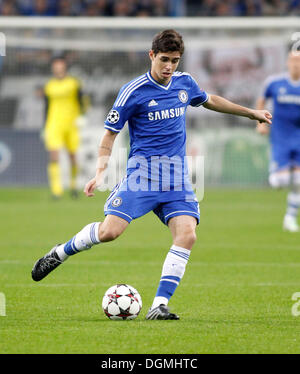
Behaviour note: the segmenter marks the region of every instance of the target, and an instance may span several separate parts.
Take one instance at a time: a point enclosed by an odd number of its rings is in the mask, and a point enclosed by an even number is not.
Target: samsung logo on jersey
[[[277,101],[280,103],[293,104],[300,105],[300,96],[296,95],[278,95],[277,97]]]
[[[149,121],[160,120],[161,120],[178,117],[183,116],[185,112],[185,107],[178,107],[180,108],[175,108],[163,110],[152,112],[148,112],[148,117]]]

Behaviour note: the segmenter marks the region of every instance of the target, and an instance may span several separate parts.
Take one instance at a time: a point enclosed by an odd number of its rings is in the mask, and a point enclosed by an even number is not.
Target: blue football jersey
[[[273,118],[271,128],[270,139],[272,143],[278,142],[284,144],[294,145],[299,148],[300,144],[300,81],[292,81],[287,73],[269,77],[264,84],[263,95],[264,99],[271,99],[273,107]]]
[[[161,160],[165,158],[166,165],[171,158],[172,164],[182,164],[182,171],[185,177],[187,176],[187,169],[184,163],[184,158],[186,154],[186,126],[185,121],[187,105],[196,106],[200,106],[208,100],[208,94],[200,88],[194,79],[188,73],[176,72],[173,75],[168,85],[163,85],[154,80],[150,73],[150,71],[124,85],[121,89],[114,104],[105,121],[105,128],[117,133],[121,131],[127,120],[128,124],[130,139],[130,150],[127,167],[129,173],[137,167],[137,160],[142,158],[152,162],[157,157]],[[155,173],[149,174],[150,168],[148,168],[145,177],[155,180]],[[157,179],[161,179],[161,171],[157,174]],[[142,170],[143,167],[140,162],[139,166]],[[173,165],[175,169],[179,169]]]

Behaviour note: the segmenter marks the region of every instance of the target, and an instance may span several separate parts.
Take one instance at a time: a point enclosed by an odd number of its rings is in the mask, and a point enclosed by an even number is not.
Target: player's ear
[[[151,49],[149,52],[149,57],[152,62],[155,56],[154,51]]]

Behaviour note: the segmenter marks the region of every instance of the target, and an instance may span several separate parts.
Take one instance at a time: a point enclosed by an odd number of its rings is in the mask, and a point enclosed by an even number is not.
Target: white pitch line
[[[70,283],[51,283],[53,284],[42,283],[36,284],[38,283],[30,283],[26,284],[8,284],[3,287],[20,287],[24,288],[31,287],[37,287],[35,288],[42,287],[71,287],[69,288],[78,287],[96,287],[103,286],[103,287],[107,286],[107,284],[101,283],[80,283],[76,284]]]
[[[191,258],[190,265],[193,266],[211,267],[215,266],[224,267],[269,267],[290,268],[288,267],[296,268],[300,267],[300,262],[291,263],[257,262],[211,262],[193,261]],[[93,265],[97,266],[106,265],[111,265],[115,266],[118,265],[131,266],[135,266],[140,265],[144,261],[117,261],[113,260],[105,261],[68,261],[66,266],[89,266]],[[13,260],[0,260],[0,265],[31,265],[34,263],[29,261]],[[156,266],[162,262],[160,261],[147,261],[147,266]]]
[[[71,288],[80,287],[106,287],[108,283],[77,283],[79,284],[71,283],[54,283],[50,284],[44,283],[35,284],[37,283],[28,284],[17,283],[15,284],[8,284],[4,285],[4,288],[23,288],[44,287],[48,288],[67,287]],[[282,283],[278,282],[274,283],[270,282],[266,283],[226,283],[226,287],[282,287],[286,287],[295,286],[300,288],[300,281],[298,282],[294,282]],[[216,282],[212,283],[195,283],[194,286],[197,287],[219,287],[221,284],[224,285],[224,282]]]

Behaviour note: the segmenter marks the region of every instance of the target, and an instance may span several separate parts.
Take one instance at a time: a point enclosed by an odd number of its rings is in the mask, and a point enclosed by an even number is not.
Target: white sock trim
[[[173,244],[171,247],[171,249],[173,249],[184,253],[190,255],[191,251],[187,249]]]
[[[151,309],[153,309],[157,307],[162,304],[165,305],[167,305],[169,300],[166,297],[158,296],[154,298],[153,303],[151,307]]]
[[[101,222],[96,222],[91,224],[90,232],[90,236],[93,244],[98,244],[100,243],[99,234],[99,226]]]
[[[191,251],[187,249],[174,245],[173,244],[169,251],[168,255],[172,257],[173,258],[177,258],[175,259],[181,258],[181,260],[185,262],[186,265],[188,261],[190,256]]]
[[[66,244],[63,244],[59,245],[56,249],[56,253],[60,259],[61,261],[65,261],[69,256],[64,250],[64,245]]]

